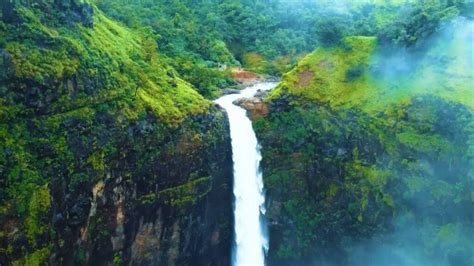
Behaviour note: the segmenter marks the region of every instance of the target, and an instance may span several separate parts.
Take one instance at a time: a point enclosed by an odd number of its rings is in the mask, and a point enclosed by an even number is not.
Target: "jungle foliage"
[[[193,204],[209,192],[211,181],[206,152],[216,146],[215,142],[225,136],[223,115],[197,92],[188,82],[184,81],[157,51],[155,40],[145,33],[133,31],[110,19],[94,6],[74,0],[68,5],[45,1],[32,4],[16,2],[8,18],[3,11],[0,28],[0,265],[45,265],[53,257],[56,262],[82,264],[86,262],[86,251],[95,252],[77,240],[81,228],[87,228],[87,236],[100,251],[101,256],[93,255],[92,261],[112,261],[111,252],[101,245],[107,246],[115,230],[110,224],[112,218],[103,212],[89,221],[93,185],[108,178],[138,185],[138,197],[166,191],[142,204],[156,204],[157,199],[176,204]],[[175,160],[180,170],[176,170],[171,160]],[[185,148],[189,146],[195,149],[192,153]],[[170,188],[181,187],[177,193]]]
[[[471,252],[474,242],[468,236],[473,233],[473,148],[474,94],[472,90],[474,62],[472,56],[472,35],[465,29],[473,26],[472,21],[456,16],[434,31],[425,32],[425,24],[417,31],[426,33],[415,42],[400,43],[395,38],[390,44],[375,37],[352,36],[343,38],[337,46],[320,47],[298,62],[296,67],[284,75],[279,85],[266,99],[270,109],[270,116],[254,121],[257,134],[262,143],[264,178],[268,191],[268,215],[270,227],[270,262],[277,265],[318,263],[324,265],[471,265],[474,259]],[[445,11],[451,15],[451,8]]]
[[[252,1],[244,0],[168,0],[164,1],[144,0],[96,0],[97,5],[107,14],[131,27],[148,33],[158,43],[158,50],[169,57],[169,63],[176,68],[180,75],[197,87],[203,96],[212,97],[218,95],[216,89],[230,84],[229,73],[220,70],[222,66],[242,66],[257,72],[275,75],[279,75],[289,70],[301,56],[320,46],[331,46],[339,44],[343,37],[355,35],[378,36],[380,41],[388,45],[413,46],[439,29],[444,21],[448,20],[459,13],[466,13],[471,8],[463,1],[370,1],[285,1],[263,0]]]

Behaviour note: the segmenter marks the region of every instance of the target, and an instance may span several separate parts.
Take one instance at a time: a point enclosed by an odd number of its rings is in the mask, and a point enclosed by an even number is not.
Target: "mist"
[[[348,265],[377,265],[410,266],[439,265],[467,266],[474,265],[474,206],[470,194],[474,189],[472,184],[474,167],[472,150],[474,135],[472,122],[474,118],[472,111],[467,109],[459,109],[455,111],[448,106],[439,107],[437,120],[450,121],[457,128],[451,129],[443,127],[433,128],[429,134],[439,134],[445,136],[449,134],[458,134],[463,136],[453,140],[456,149],[465,151],[466,158],[452,158],[450,153],[437,161],[424,154],[414,158],[412,153],[404,155],[425,170],[419,173],[426,184],[415,189],[407,188],[407,195],[397,208],[392,224],[393,228],[381,235],[362,241],[350,242]],[[381,46],[371,62],[371,71],[373,75],[387,85],[381,89],[387,90],[383,97],[404,97],[408,96],[427,97],[425,95],[461,101],[472,107],[474,98],[474,22],[462,17],[457,17],[452,20],[444,23],[436,34],[425,40],[417,47],[408,48],[400,46],[396,47]],[[444,203],[442,207],[434,205],[441,197],[457,194],[458,202],[464,202],[462,209],[451,203]],[[393,185],[409,184],[413,179],[406,172],[400,169]],[[447,161],[460,160],[459,164],[449,167]],[[439,196],[433,191],[436,186],[443,191]],[[458,191],[452,189],[452,184],[458,184]],[[415,117],[422,114],[411,112],[410,116]],[[428,123],[421,118],[419,123]],[[447,206],[449,210],[438,210]],[[465,115],[466,119],[459,118]]]
[[[465,96],[472,96],[461,100],[468,105],[472,106],[472,98],[474,91],[471,85],[474,80],[474,21],[461,17],[457,17],[447,22],[444,22],[437,33],[430,37],[425,39],[415,47],[395,46],[389,46],[379,45],[378,51],[373,57],[369,68],[372,75],[386,84],[382,89],[389,94],[383,97],[391,97],[391,93],[402,95],[410,95],[432,93],[436,95],[445,96],[453,98]],[[440,87],[453,91],[449,96]]]
[[[386,186],[396,198],[393,216],[388,218],[388,226],[375,234],[353,239],[348,235],[342,244],[344,252],[336,248],[330,254],[309,260],[311,265],[340,265],[333,259],[348,256],[342,265],[361,266],[414,266],[437,265],[466,266],[474,265],[474,205],[472,197],[474,174],[474,48],[474,20],[448,9],[445,17],[438,18],[440,23],[421,27],[422,31],[414,34],[406,24],[395,22],[373,32],[348,27],[338,36],[361,35],[378,36],[378,45],[368,67],[368,75],[380,91],[378,97],[370,100],[393,103],[406,102],[394,107],[399,113],[399,120],[390,128],[384,129],[397,138],[398,161],[391,160],[387,165],[380,163],[377,169],[387,169],[394,172]],[[352,5],[341,4],[325,13],[319,10],[323,15],[332,12],[344,20],[356,20]],[[402,22],[411,13],[402,9],[397,14]],[[422,140],[404,139],[415,135],[421,136]],[[331,24],[328,32],[334,33],[335,24]],[[328,49],[336,45],[328,43]]]

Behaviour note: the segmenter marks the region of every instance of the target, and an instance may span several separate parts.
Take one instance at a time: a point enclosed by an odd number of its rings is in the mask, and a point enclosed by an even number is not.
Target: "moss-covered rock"
[[[221,265],[229,262],[232,224],[231,185],[232,167],[229,131],[223,112],[176,75],[174,69],[165,63],[157,52],[154,42],[108,18],[93,6],[82,2],[54,1],[29,5],[16,3],[0,23],[0,139],[0,264],[25,264],[29,265],[60,264],[189,264],[193,262]]]
[[[468,236],[472,234],[472,172],[473,166],[472,147],[474,110],[472,89],[466,89],[473,82],[472,67],[459,67],[470,65],[463,33],[455,30],[446,33],[449,38],[435,39],[434,44],[412,56],[418,61],[410,61],[410,69],[387,69],[386,66],[396,66],[372,37],[348,37],[340,47],[319,48],[299,62],[293,70],[283,76],[281,83],[266,99],[270,114],[254,118],[254,126],[262,145],[264,182],[266,186],[270,235],[269,262],[276,265],[425,265],[470,265],[474,259],[469,252],[474,243]],[[442,51],[438,41],[448,48]],[[436,63],[439,58],[445,58],[442,64]]]

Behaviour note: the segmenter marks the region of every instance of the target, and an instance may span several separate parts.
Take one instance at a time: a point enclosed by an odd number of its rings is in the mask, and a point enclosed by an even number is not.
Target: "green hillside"
[[[294,263],[332,265],[468,265],[473,259],[469,251],[474,245],[468,236],[473,233],[472,208],[474,203],[472,182],[474,165],[474,98],[473,85],[472,34],[463,29],[473,26],[471,21],[455,21],[433,37],[431,42],[419,50],[406,50],[394,53],[379,45],[375,37],[348,37],[337,47],[319,48],[300,61],[294,69],[282,76],[281,84],[266,98],[271,114],[254,122],[257,134],[262,143],[264,178],[268,190],[270,230],[270,264],[283,265]]]
[[[1,50],[0,93],[0,238],[0,263],[10,265],[43,265],[53,257],[55,262],[81,264],[133,259],[125,255],[125,249],[109,248],[110,241],[125,236],[116,232],[109,219],[115,219],[108,213],[118,211],[108,209],[100,211],[95,215],[91,208],[96,187],[111,178],[121,187],[120,179],[136,185],[135,194],[125,193],[128,202],[123,211],[130,212],[151,204],[172,204],[175,209],[192,213],[192,206],[205,203],[213,185],[220,176],[209,164],[208,155],[226,149],[225,143],[220,147],[215,145],[226,139],[226,129],[222,126],[224,115],[209,101],[204,99],[190,84],[178,77],[176,72],[157,51],[155,41],[145,34],[131,30],[108,18],[97,7],[73,1],[70,6],[58,4],[16,5],[11,17],[6,17],[0,22]],[[223,168],[217,171],[225,172],[225,154],[211,162]],[[101,256],[91,255],[98,248]],[[181,193],[174,193],[173,187],[180,188]],[[169,162],[169,157],[176,161],[176,166]],[[223,211],[224,217],[231,216]],[[128,221],[123,227],[131,226]]]
[[[377,50],[377,39],[373,37],[346,37],[343,44],[339,47],[321,48],[303,58],[294,69],[284,75],[282,81],[276,90],[272,91],[270,98],[278,98],[283,92],[309,100],[327,103],[336,108],[342,108],[356,106],[372,113],[382,110],[390,103],[407,101],[411,97],[427,95],[434,95],[453,102],[458,102],[474,109],[474,104],[472,100],[474,96],[471,85],[474,80],[473,65],[472,57],[466,56],[472,53],[472,48],[468,44],[472,39],[467,31],[459,30],[448,33],[451,38],[448,42],[444,35],[434,39],[434,43],[425,54],[413,53],[384,54],[382,48]],[[406,66],[396,64],[408,64]]]

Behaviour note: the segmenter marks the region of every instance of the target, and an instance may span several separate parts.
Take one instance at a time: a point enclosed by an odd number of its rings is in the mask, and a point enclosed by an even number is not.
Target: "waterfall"
[[[262,173],[260,172],[259,165],[261,158],[259,147],[250,119],[246,116],[246,110],[233,104],[234,101],[241,98],[249,98],[254,96],[257,92],[272,89],[277,84],[273,83],[261,83],[242,90],[239,94],[233,94],[224,96],[215,101],[216,103],[223,107],[227,112],[229,120],[232,145],[234,168],[234,187],[233,191],[235,198],[234,210],[235,226],[235,241],[233,249],[232,260],[233,265],[265,265],[265,253],[268,249],[268,239],[265,226],[260,215],[265,213]]]

